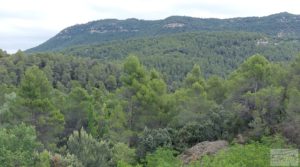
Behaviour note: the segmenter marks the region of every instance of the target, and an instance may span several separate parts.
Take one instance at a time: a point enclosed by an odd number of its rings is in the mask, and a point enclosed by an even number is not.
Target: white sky
[[[163,19],[172,15],[177,15],[190,16],[204,18],[212,17],[219,18],[241,17],[250,16],[264,16],[285,11],[295,14],[300,14],[300,0],[0,0],[0,48],[12,53],[19,49],[24,50],[40,44],[56,34],[61,30],[69,26],[94,20],[110,18],[124,19],[128,18],[149,19]]]

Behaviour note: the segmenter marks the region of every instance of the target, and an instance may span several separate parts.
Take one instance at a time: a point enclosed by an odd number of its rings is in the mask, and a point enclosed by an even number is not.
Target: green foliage
[[[199,66],[195,66],[190,73],[188,73],[186,78],[184,88],[177,90],[173,95],[173,99],[172,104],[174,108],[172,108],[173,114],[172,120],[168,126],[175,128],[174,135],[174,146],[177,150],[184,151],[185,149],[205,140],[216,140],[222,138],[228,138],[232,136],[230,136],[232,127],[231,122],[233,117],[232,113],[225,110],[214,101],[216,97],[212,97],[214,89],[220,89],[216,87],[213,88],[214,83],[210,82],[208,86],[204,79],[201,75]],[[226,93],[225,90],[222,92],[217,92],[223,94],[224,97]],[[209,96],[206,91],[206,90],[209,91]]]
[[[229,94],[227,99],[225,102],[226,106],[226,110],[234,111],[236,115],[235,123],[237,127],[236,126],[235,132],[244,131],[249,126],[253,128],[253,136],[259,137],[264,134],[269,134],[271,129],[274,128],[273,124],[277,124],[284,115],[282,111],[283,95],[283,88],[280,86],[272,86],[273,81],[273,77],[278,79],[277,73],[272,72],[272,67],[270,62],[260,55],[254,55],[248,59],[233,73],[228,81],[229,89]]]
[[[205,114],[213,110],[217,107],[214,101],[211,101],[207,99],[207,95],[205,91],[206,84],[202,76],[201,77],[200,67],[198,66],[194,66],[194,67],[190,73],[188,73],[185,82],[184,88],[176,90],[176,91],[173,95],[174,101],[173,108],[172,108],[175,115],[171,123],[172,126],[177,127],[181,127],[185,125],[187,121],[192,122],[196,121],[195,122],[199,121],[200,117]]]
[[[74,87],[71,91],[67,99],[67,104],[65,104],[65,110],[64,108],[63,113],[65,116],[65,122],[66,120],[65,129],[65,135],[67,136],[73,132],[75,130],[80,130],[81,127],[85,127],[85,129],[88,125],[88,120],[89,114],[94,114],[92,106],[90,103],[90,98],[91,98],[87,91],[85,89],[78,87]],[[90,121],[90,127],[91,125],[92,121],[91,123]]]
[[[35,161],[36,161],[35,163],[35,167],[50,167],[51,164],[50,159],[50,153],[44,150],[44,151],[38,154],[37,157]]]
[[[106,88],[110,91],[115,90],[117,87],[117,81],[115,76],[112,75],[108,76],[108,77],[105,82],[106,86]]]
[[[226,99],[227,91],[227,85],[225,84],[225,80],[217,76],[211,76],[207,81],[207,85],[206,90],[208,97],[208,99],[213,100],[218,104],[220,104]]]
[[[1,83],[5,83],[11,85],[19,86],[21,81],[24,76],[25,71],[29,68],[35,65],[44,72],[48,80],[54,88],[57,88],[65,93],[70,91],[75,82],[81,86],[89,90],[91,86],[92,87],[99,87],[104,84],[109,85],[105,82],[110,75],[115,76],[120,72],[119,64],[110,62],[105,62],[98,60],[93,60],[84,58],[80,58],[69,56],[65,56],[61,54],[53,53],[42,53],[29,56],[24,56],[24,54],[18,54],[2,58],[0,64],[0,79]],[[116,78],[118,83],[118,78]]]
[[[226,150],[221,151],[215,155],[213,156],[206,156],[200,161],[201,166],[206,167],[242,167],[240,166],[247,167],[259,166],[262,167],[269,167],[270,165],[270,149],[273,148],[287,148],[287,144],[286,146],[284,139],[281,136],[277,135],[276,136],[268,137],[263,137],[261,143],[257,142],[253,142],[249,144],[243,145],[239,145],[237,144],[230,147]]]
[[[253,34],[241,33],[235,38],[236,33],[210,33],[199,35],[195,34],[175,35],[176,41],[171,37],[156,37],[144,43],[130,41],[140,46],[135,49],[144,53],[138,57],[130,56],[123,62],[118,61],[124,55],[116,55],[116,60],[107,59],[103,60],[69,57],[58,54],[38,54],[27,56],[22,52],[1,58],[0,67],[0,165],[9,166],[73,166],[77,167],[90,166],[119,166],[128,167],[137,165],[152,166],[179,166],[183,165],[173,156],[200,142],[224,139],[230,142],[237,136],[243,136],[243,140],[236,139],[240,144],[252,140],[257,141],[243,146],[235,145],[215,156],[206,157],[204,161],[211,166],[265,166],[267,150],[271,148],[291,148],[286,142],[292,143],[299,147],[300,123],[299,110],[300,88],[300,58],[296,59],[291,64],[270,62],[261,55],[255,55],[246,60],[230,75],[225,79],[218,76],[205,77],[216,72],[210,69],[220,70],[225,73],[226,68],[232,70],[247,57],[229,57],[218,61],[213,52],[204,49],[210,46],[222,56],[236,55],[248,49],[255,50],[255,40],[260,39],[259,35],[252,38]],[[202,53],[195,52],[189,45],[189,40],[195,40],[207,55],[201,58]],[[254,42],[253,46],[243,51],[240,47]],[[156,51],[148,47],[149,43],[153,47],[162,44]],[[210,41],[202,47],[201,39]],[[214,62],[224,62],[223,67]],[[39,142],[43,143],[45,147],[39,148]],[[229,48],[236,47],[235,54]],[[167,52],[166,47],[175,47]],[[269,60],[282,60],[274,57]],[[23,125],[15,126],[23,122],[28,126]],[[251,158],[258,161],[250,162]],[[116,52],[123,47],[117,47]],[[257,154],[254,150],[262,151]],[[237,38],[244,38],[240,42]]]
[[[117,164],[117,167],[131,167],[133,166],[125,162],[121,161],[120,160]]]
[[[68,151],[70,154],[74,154],[83,165],[83,166],[96,167],[101,166],[105,167],[113,165],[112,164],[112,155],[111,150],[106,142],[102,141],[99,142],[94,139],[91,135],[87,134],[83,128],[79,131],[74,131],[74,133],[70,136],[68,141],[67,143]]]
[[[25,74],[24,78],[21,83],[20,94],[20,96],[29,100],[41,99],[48,98],[50,95],[52,88],[46,76],[42,71],[37,68],[39,67],[34,66],[26,71]]]
[[[203,85],[204,83],[200,69],[200,66],[199,65],[195,65],[191,71],[191,72],[188,73],[186,78],[185,79],[185,86],[188,87],[193,87],[195,83],[199,83],[201,86],[205,86]],[[203,91],[203,87],[202,90],[200,91]]]
[[[247,91],[256,92],[256,91],[270,83],[271,71],[270,64],[268,60],[264,57],[260,55],[254,55],[246,60],[236,71],[233,75],[232,77],[234,82],[236,82],[236,84],[240,84],[240,87],[243,89],[240,91]],[[233,87],[233,89],[237,89],[235,88]],[[236,86],[234,85],[233,85],[231,86]]]
[[[20,100],[19,109],[24,111],[24,117],[22,121],[34,125],[38,133],[38,138],[49,148],[53,146],[48,145],[54,141],[56,136],[63,130],[64,117],[56,107],[50,99],[52,91],[52,88],[45,75],[42,71],[37,68],[39,67],[34,66],[26,71],[24,78],[21,83],[19,93],[21,98]]]
[[[131,54],[137,55],[144,66],[150,69],[154,68],[161,73],[164,78],[169,90],[173,91],[181,86],[183,80],[188,72],[193,68],[194,64],[199,64],[202,68],[202,74],[206,78],[212,75],[217,75],[225,78],[242,63],[247,58],[254,54],[258,53],[263,55],[269,60],[276,62],[287,61],[293,59],[294,55],[299,53],[300,44],[298,40],[288,39],[285,40],[274,38],[261,34],[242,32],[199,32],[195,33],[184,33],[174,35],[160,36],[110,42],[96,45],[78,46],[63,51],[64,55],[74,55],[66,57],[59,53],[37,53],[29,56],[19,55],[14,55],[2,58],[0,65],[0,82],[17,85],[24,74],[24,70],[33,65],[37,66],[43,70],[54,87],[67,92],[72,86],[72,81],[78,81],[77,83],[90,91],[91,87],[98,87],[103,83],[108,90],[115,90],[114,86],[116,80],[116,87],[120,86],[121,61]],[[74,56],[91,57],[96,59],[72,57]],[[267,41],[267,44],[260,44],[261,41]]]
[[[147,167],[179,167],[182,165],[180,161],[180,160],[175,157],[174,156],[174,151],[164,148],[158,148],[155,152],[146,156],[146,161]]]
[[[123,110],[122,104],[120,102],[113,94],[104,104],[103,109],[105,114],[104,117],[103,124],[101,128],[101,134],[106,137],[116,142],[123,142],[127,143],[128,142],[131,135],[132,135],[132,131],[128,128],[128,120],[126,114]]]
[[[176,150],[177,149],[182,151],[190,147],[199,142],[201,142],[207,140],[213,140],[217,139],[218,134],[217,130],[213,129],[214,124],[212,122],[208,121],[206,122],[197,123],[195,122],[187,123],[186,125],[179,129],[177,134],[176,135],[176,139],[179,141],[175,141],[176,146]]]
[[[146,72],[145,68],[141,65],[139,59],[135,56],[129,56],[126,60],[123,67],[124,74],[121,79],[124,85],[127,86],[131,87],[132,91],[137,91],[133,89],[136,88],[137,88],[141,85],[138,84],[143,84],[145,83],[147,79]]]
[[[122,80],[123,86],[116,92],[124,103],[123,104],[123,108],[127,114],[128,126],[130,130],[142,131],[145,126],[152,128],[160,127],[163,125],[166,112],[165,109],[165,102],[164,98],[166,93],[166,87],[163,81],[159,76],[155,74],[157,72],[153,71],[149,74],[145,69],[140,63],[137,57],[129,56],[124,64],[124,74]]]
[[[3,104],[4,105],[0,106],[0,125],[3,126],[8,126],[5,124],[13,124],[15,120],[15,114],[14,109],[16,101],[17,96],[15,92],[13,92],[8,94],[4,93],[4,97]]]
[[[212,166],[217,167],[242,167],[240,166],[247,167],[259,166],[262,167],[268,167],[270,162],[270,151],[269,147],[263,145],[258,143],[254,143],[243,146],[244,145],[237,145],[230,147],[227,151],[223,151],[212,157],[208,157],[208,156],[204,157],[201,163],[202,167],[208,167]]]
[[[253,117],[253,121],[248,124],[255,129],[253,132],[255,136],[268,135],[266,134],[270,133],[268,128],[273,128],[279,123],[277,122],[282,122],[282,121],[285,116],[283,112],[283,88],[281,87],[276,87],[270,86],[266,88],[264,88],[255,93],[247,93],[246,96],[248,96],[250,102],[251,103],[255,105],[255,107],[253,111],[252,112]]]
[[[116,143],[113,148],[112,151],[113,155],[113,159],[116,163],[117,161],[118,166],[123,166],[121,165],[122,163],[124,167],[125,164],[134,164],[136,163],[135,154],[135,149],[127,147],[129,146],[123,143]]]
[[[99,129],[98,122],[99,118],[95,111],[95,110],[92,104],[90,104],[88,108],[87,125],[88,132],[94,137],[96,138],[99,137]]]
[[[26,126],[25,124],[21,124],[10,128],[0,128],[0,166],[3,167],[27,166],[32,166],[34,165],[35,153],[40,146],[41,146],[36,137],[36,133],[33,127],[29,126]]]
[[[141,62],[150,69],[155,68],[164,75],[170,89],[173,90],[182,84],[180,83],[195,64],[199,64],[202,68],[203,76],[207,77],[213,75],[225,77],[238,67],[244,60],[252,55],[259,53],[265,56],[270,60],[277,62],[278,61],[285,61],[289,60],[300,51],[299,48],[299,42],[296,40],[279,40],[260,34],[236,32],[203,32],[201,33],[187,33],[169,36],[161,36],[157,37],[113,42],[99,45],[93,45],[73,47],[64,51],[65,54],[75,55],[85,57],[87,56],[99,59],[103,61],[108,61],[123,60],[128,55],[133,53],[138,56]],[[268,45],[260,45],[258,42],[262,40],[268,41]]]
[[[145,157],[147,153],[151,153],[155,151],[158,147],[168,147],[170,148],[172,144],[172,140],[170,132],[169,133],[168,129],[151,129],[145,128],[142,134],[139,139],[139,144],[137,148],[137,155],[139,158],[143,158]]]
[[[271,148],[277,149],[284,148],[288,148],[293,146],[287,144],[286,140],[283,136],[279,134],[276,134],[272,136],[263,136],[261,139],[261,143]]]
[[[300,141],[300,110],[299,106],[300,94],[300,86],[299,88],[300,80],[300,71],[299,67],[300,63],[300,54],[296,59],[291,65],[291,67],[289,70],[289,77],[286,95],[287,96],[285,100],[286,108],[286,112],[287,116],[282,125],[282,131],[285,137],[287,137],[291,142],[296,143],[299,147]]]

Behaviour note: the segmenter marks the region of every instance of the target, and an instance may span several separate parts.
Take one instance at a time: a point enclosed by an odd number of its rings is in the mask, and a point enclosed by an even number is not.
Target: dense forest
[[[272,149],[300,149],[300,16],[287,13],[278,13],[271,16],[222,19],[208,19],[174,16],[161,20],[144,20],[132,19],[122,20],[110,19],[94,21],[66,28],[49,40],[34,48],[10,54],[0,49],[0,167],[200,167],[269,167]]]
[[[196,33],[163,37],[159,40],[152,38],[131,40],[97,46],[94,51],[85,54],[91,57],[81,55],[86,45],[60,53],[40,53],[28,54],[20,51],[15,54],[0,53],[0,166],[7,167],[23,166],[38,167],[108,167],[112,166],[125,167],[143,166],[152,167],[200,166],[207,167],[257,166],[261,167],[270,166],[270,148],[300,148],[300,56],[294,56],[297,52],[297,42],[286,41],[277,46],[275,39],[268,39],[272,45],[258,47],[256,39],[263,39],[260,34],[245,33],[211,34]],[[180,155],[187,149],[203,141],[215,141],[224,140],[229,142],[229,147],[213,155],[208,155],[187,164],[180,159]],[[207,41],[200,45],[190,45],[189,41],[201,39]],[[171,49],[165,55],[166,60],[157,57],[166,50],[158,47]],[[224,55],[217,58],[223,62],[213,64],[215,57],[207,55]],[[205,44],[219,47],[206,51],[200,48],[206,48]],[[180,41],[187,45],[186,48],[178,48]],[[151,44],[155,45],[156,50],[151,49]],[[106,57],[99,53],[108,52]],[[196,54],[198,59],[191,57]],[[182,55],[187,56],[184,61]],[[161,62],[166,65],[156,64]]]
[[[262,54],[269,60],[277,62],[284,62],[290,60],[300,52],[300,44],[299,40],[291,39],[280,39],[271,37],[263,34],[244,32],[198,32],[196,33],[182,33],[166,36],[141,38],[117,41],[91,45],[72,46],[58,52],[67,55],[85,57],[96,59],[104,63],[119,63],[124,60],[127,56],[132,54],[137,56],[145,67],[149,69],[154,68],[160,72],[167,85],[169,90],[174,90],[179,87],[187,74],[196,63],[202,67],[203,75],[206,78],[213,75],[217,75],[225,78],[247,58],[255,54]]]
[[[124,59],[129,54],[137,55],[142,63],[149,69],[154,68],[162,74],[170,89],[176,88],[185,77],[195,64],[199,64],[202,68],[204,77],[206,78],[212,75],[217,75],[225,78],[247,58],[255,54],[259,54],[263,55],[269,60],[278,62],[282,62],[290,60],[300,52],[300,44],[299,40],[289,39],[280,39],[261,34],[244,32],[203,32],[199,33],[180,33],[175,35],[147,38],[143,38],[111,42],[104,44],[87,45],[75,46],[64,49],[61,53],[69,55],[84,57],[89,57],[99,59],[103,62],[119,61]]]

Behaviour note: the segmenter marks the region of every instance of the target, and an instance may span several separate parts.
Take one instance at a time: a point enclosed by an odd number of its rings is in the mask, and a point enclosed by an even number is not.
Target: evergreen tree
[[[21,83],[19,94],[21,98],[19,106],[19,112],[24,112],[24,119],[20,120],[35,126],[37,133],[38,138],[48,147],[56,141],[56,138],[59,133],[62,132],[64,123],[64,116],[60,112],[55,106],[51,100],[52,92],[52,86],[48,81],[44,73],[35,66],[26,71],[24,78]]]
[[[103,166],[104,167],[108,167],[112,165],[112,154],[111,150],[106,142],[102,141],[99,142],[94,139],[91,135],[87,134],[83,128],[79,131],[74,131],[74,132],[69,138],[67,145],[69,153],[74,154],[78,159],[84,166],[95,167]]]

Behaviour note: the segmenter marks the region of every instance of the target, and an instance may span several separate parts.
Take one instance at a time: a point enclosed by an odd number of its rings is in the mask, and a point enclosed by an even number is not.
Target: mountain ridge
[[[146,20],[131,18],[123,20],[113,19],[106,19],[93,21],[83,24],[79,24],[68,27],[59,32],[58,34],[38,46],[27,50],[26,52],[58,51],[71,46],[80,45],[98,44],[116,40],[123,40],[140,37],[149,37],[173,34],[185,32],[212,31],[240,31],[261,33],[275,37],[282,38],[300,38],[300,15],[296,15],[285,12],[279,13],[261,17],[240,17],[224,19],[210,18],[198,18],[186,16],[172,16],[159,20]]]

